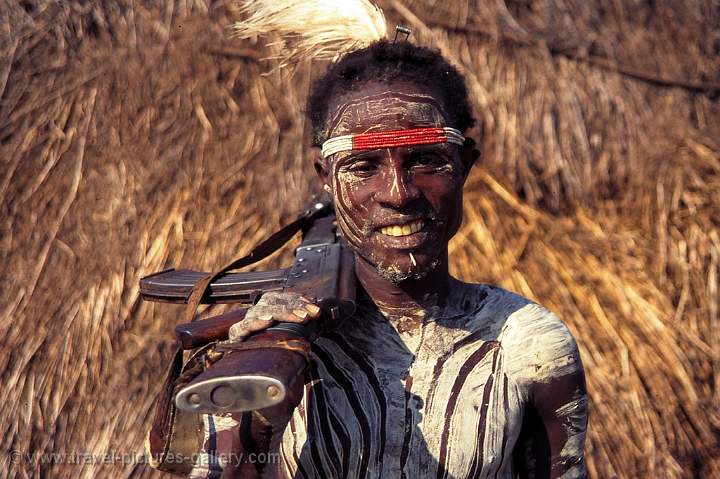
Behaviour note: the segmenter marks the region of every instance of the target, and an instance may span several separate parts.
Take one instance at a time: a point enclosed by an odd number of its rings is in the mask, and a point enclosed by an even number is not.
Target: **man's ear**
[[[323,189],[330,194],[331,190],[331,175],[329,167],[329,163],[326,159],[321,156],[317,156],[314,161],[314,166],[317,174],[323,184]]]
[[[467,137],[463,144],[460,148],[460,152],[461,160],[463,164],[464,168],[464,178],[467,178],[472,167],[480,156],[481,156],[481,152],[476,148],[476,143],[473,138]]]

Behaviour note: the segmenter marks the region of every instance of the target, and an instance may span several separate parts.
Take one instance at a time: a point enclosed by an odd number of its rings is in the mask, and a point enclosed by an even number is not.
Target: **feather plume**
[[[245,39],[257,36],[280,36],[279,41],[273,44],[282,46],[282,53],[269,58],[280,60],[280,66],[286,65],[308,59],[325,59],[334,60],[345,53],[368,45],[385,37],[387,32],[385,17],[377,6],[366,0],[239,0],[240,11],[249,17],[234,24],[235,36]]]

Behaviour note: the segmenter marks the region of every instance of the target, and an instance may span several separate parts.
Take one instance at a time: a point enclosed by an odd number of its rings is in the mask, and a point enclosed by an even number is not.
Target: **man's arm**
[[[538,304],[527,304],[511,315],[501,341],[508,348],[509,356],[508,370],[521,389],[524,397],[525,409],[522,428],[513,454],[515,469],[521,478],[561,478],[566,479],[586,477],[583,450],[587,424],[587,398],[584,372],[577,344],[569,330],[559,318]]]
[[[195,466],[189,476],[190,479],[225,478],[236,478],[253,479],[281,477],[281,465],[279,459],[279,444],[286,421],[282,419],[292,412],[285,406],[282,405],[263,410],[264,414],[257,411],[251,412],[227,414],[222,416],[204,415],[204,442],[201,450],[195,459]]]
[[[515,461],[520,477],[535,478],[586,478],[583,450],[587,421],[587,400],[583,369],[578,361],[579,368],[568,374],[546,383],[534,383],[530,388],[530,399],[524,417],[522,430],[515,452]]]
[[[195,479],[214,477],[231,478],[271,478],[280,477],[281,464],[277,460],[282,435],[304,393],[304,380],[298,379],[288,390],[284,401],[274,406],[250,412],[215,415],[204,415],[204,442],[194,469],[189,477]],[[243,319],[230,328],[228,345],[238,344],[249,335],[260,332],[269,327],[277,320],[304,324],[319,317],[321,308],[295,293],[279,292],[268,292],[263,295],[256,305],[249,308]]]

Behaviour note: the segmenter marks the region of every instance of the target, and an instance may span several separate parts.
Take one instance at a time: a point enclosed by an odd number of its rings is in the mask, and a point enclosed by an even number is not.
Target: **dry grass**
[[[311,79],[322,66],[301,65],[294,75],[257,63],[264,50],[252,44],[227,39],[234,8],[224,3],[189,0],[150,2],[4,1],[0,6],[0,245],[5,285],[0,291],[0,384],[8,397],[0,413],[1,450],[29,453],[140,453],[161,369],[169,358],[178,308],[143,304],[137,298],[138,277],[172,264],[208,269],[238,255],[291,216],[315,185],[301,106]],[[720,79],[720,10],[715,2],[588,2],[579,0],[454,2],[381,1],[389,18],[412,25],[415,41],[440,48],[466,73],[478,116],[484,120],[483,161],[470,177],[466,198],[466,223],[452,245],[455,273],[466,279],[495,283],[535,298],[560,313],[578,337],[587,369],[592,411],[587,460],[593,477],[718,477],[720,473],[720,343],[718,281],[720,258],[720,105],[713,87]],[[148,477],[155,474],[142,464],[42,465],[37,457],[14,464],[2,456],[1,477]],[[653,82],[618,72],[615,66],[663,81]],[[704,87],[699,89],[659,86],[662,82]],[[265,268],[288,260],[288,253],[267,262]]]

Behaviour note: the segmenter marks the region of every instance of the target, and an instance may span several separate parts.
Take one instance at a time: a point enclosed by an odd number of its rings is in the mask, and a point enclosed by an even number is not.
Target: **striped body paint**
[[[447,245],[462,221],[462,187],[475,158],[472,141],[459,146],[445,142],[422,145],[389,145],[397,131],[420,130],[432,136],[451,122],[438,99],[445,99],[443,92],[428,91],[423,85],[399,82],[391,84],[371,83],[336,100],[328,109],[334,113],[327,129],[329,138],[364,135],[366,150],[338,151],[315,163],[324,186],[332,193],[340,231],[356,253],[355,271],[363,294],[356,314],[333,332],[323,335],[312,344],[313,363],[306,375],[301,404],[292,403],[269,428],[244,417],[236,435],[252,450],[254,439],[273,438],[267,448],[280,454],[281,460],[263,469],[263,477],[368,479],[385,478],[512,478],[517,472],[523,477],[584,478],[583,447],[586,424],[586,400],[583,370],[575,342],[561,320],[537,304],[498,288],[462,283],[449,277]],[[207,435],[206,450],[233,451],[221,435]]]
[[[533,383],[553,384],[582,370],[575,342],[562,322],[549,311],[514,294],[490,286],[456,283],[450,291],[448,307],[428,311],[422,328],[401,332],[371,304],[362,304],[358,314],[338,330],[319,339],[313,345],[314,365],[309,369],[304,397],[284,432],[279,449],[281,457],[274,471],[279,477],[308,479],[449,478],[511,478],[516,471],[513,458],[526,414],[533,407],[532,390]],[[584,392],[576,392],[554,411],[565,435],[557,455],[552,458],[556,478],[585,477],[582,453],[586,421]]]
[[[536,381],[552,381],[581,367],[575,343],[560,320],[542,307],[500,289],[473,285],[461,285],[451,292],[451,299],[457,306],[441,313],[431,311],[421,331],[401,333],[376,311],[366,311],[344,330],[320,339],[314,347],[316,363],[312,375],[318,380],[307,388],[303,403],[313,420],[306,422],[299,413],[294,415],[295,433],[285,430],[281,451],[284,457],[298,459],[285,462],[284,477],[325,478],[511,478],[513,473],[513,454],[529,399],[530,384]],[[584,395],[579,394],[557,412],[565,418],[571,431],[563,447],[562,459],[576,465],[564,472],[566,478],[583,476],[582,447],[585,432]]]

